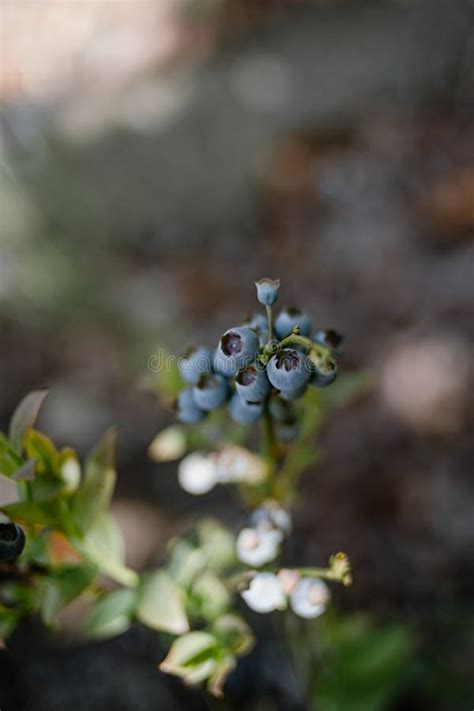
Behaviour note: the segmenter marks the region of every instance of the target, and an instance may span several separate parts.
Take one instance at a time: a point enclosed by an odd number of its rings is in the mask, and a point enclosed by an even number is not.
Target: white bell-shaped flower
[[[282,590],[277,576],[272,573],[267,572],[257,573],[251,581],[248,589],[242,592],[242,596],[249,607],[255,611],[261,613],[266,613],[271,612],[277,609],[284,610],[287,604],[287,600]]]
[[[290,514],[284,509],[278,506],[273,506],[270,511],[270,515],[271,519],[276,527],[281,530],[283,534],[287,536],[291,533],[292,527],[292,522]]]
[[[283,536],[287,536],[291,533],[292,527],[292,521],[289,512],[281,507],[277,502],[270,500],[265,502],[257,509],[253,513],[251,519],[252,525],[262,528],[275,528],[281,531]]]
[[[265,478],[265,464],[262,458],[243,447],[232,445],[228,445],[215,454],[216,465],[218,472],[218,480],[222,483],[233,483],[244,482],[253,485],[261,483]]]
[[[259,567],[273,560],[277,556],[282,538],[281,532],[273,529],[263,529],[259,527],[255,528],[246,528],[242,529],[237,538],[236,545],[236,552],[239,559],[244,563],[253,567]]]
[[[314,578],[302,578],[299,582],[295,589],[290,596],[290,604],[293,611],[299,616],[308,619],[317,617],[322,614],[325,610],[330,598],[330,592],[328,586],[321,580]]]
[[[300,581],[300,576],[295,570],[287,569],[280,569],[277,574],[280,584],[284,593],[288,596],[292,594],[296,589]]]
[[[178,479],[181,486],[186,492],[195,495],[201,495],[207,493],[214,487],[217,482],[217,471],[213,457],[201,452],[195,452],[185,457],[180,463],[178,467]]]

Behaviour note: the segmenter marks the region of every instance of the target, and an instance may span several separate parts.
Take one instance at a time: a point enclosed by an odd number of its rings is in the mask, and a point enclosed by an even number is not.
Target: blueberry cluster
[[[276,423],[277,434],[281,440],[292,440],[297,433],[297,422],[291,402],[303,396],[309,385],[324,387],[329,385],[336,379],[338,362],[342,355],[342,337],[333,330],[318,330],[311,339],[312,325],[309,315],[297,308],[284,308],[273,321],[272,307],[278,298],[279,280],[262,279],[256,283],[258,300],[266,307],[266,315],[256,314],[241,325],[227,330],[222,336],[214,352],[203,346],[189,349],[179,360],[180,373],[188,385],[177,397],[176,408],[178,419],[185,424],[197,424],[210,412],[227,403],[231,417],[238,423],[249,424],[256,422],[267,411]]]

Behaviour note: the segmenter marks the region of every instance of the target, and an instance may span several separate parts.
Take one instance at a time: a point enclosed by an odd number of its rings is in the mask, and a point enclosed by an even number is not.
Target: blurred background
[[[56,440],[85,452],[109,424],[119,425],[119,485],[115,511],[129,541],[128,561],[140,569],[163,558],[168,538],[203,515],[214,515],[237,527],[243,513],[227,489],[196,499],[178,490],[175,465],[154,465],[146,451],[155,433],[174,419],[154,393],[147,361],[160,347],[179,354],[191,342],[215,343],[223,330],[239,323],[256,305],[253,281],[262,276],[281,277],[281,302],[307,308],[317,326],[335,328],[346,336],[346,373],[367,373],[370,386],[330,413],[319,435],[323,458],[302,480],[302,497],[295,513],[294,560],[319,564],[339,548],[348,552],[354,567],[354,587],[336,592],[332,613],[291,633],[288,644],[272,620],[256,620],[261,643],[229,683],[229,708],[340,711],[465,711],[473,706],[474,612],[474,442],[473,438],[474,234],[474,4],[469,0],[145,0],[51,1],[1,0],[1,25],[0,412],[2,430],[19,399],[32,388],[51,387],[39,426]],[[16,633],[9,653],[0,656],[0,706],[3,711],[135,711],[228,708],[156,671],[165,649],[153,633],[135,628],[118,639],[86,647],[57,639],[33,625]]]

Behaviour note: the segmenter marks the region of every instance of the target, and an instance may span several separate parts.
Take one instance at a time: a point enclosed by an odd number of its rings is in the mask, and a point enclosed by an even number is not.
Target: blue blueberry
[[[0,523],[0,561],[5,561],[17,558],[23,551],[25,544],[25,536],[21,527],[13,523]]]
[[[311,376],[311,368],[306,355],[299,350],[292,348],[284,348],[271,357],[267,365],[267,375],[270,382],[277,390],[287,392],[297,391],[306,386]]]
[[[267,317],[261,313],[257,313],[251,317],[248,321],[248,326],[254,330],[257,334],[259,338],[260,344],[262,346],[266,345],[269,339],[268,322]]]
[[[211,350],[201,345],[200,347],[188,349],[184,355],[179,360],[178,364],[181,375],[186,382],[192,385],[196,385],[203,374],[212,372],[213,355]]]
[[[343,338],[339,333],[332,329],[327,329],[325,330],[319,330],[314,334],[313,339],[314,342],[328,348],[333,352],[335,356],[339,358],[343,356]]]
[[[317,366],[313,364],[310,384],[316,387],[326,387],[333,383],[336,379],[338,370],[336,361],[332,358],[327,358],[325,362]]]
[[[300,433],[300,424],[297,422],[289,423],[281,422],[277,422],[275,428],[275,432],[277,439],[284,443],[288,443],[292,442],[297,439]]]
[[[276,335],[281,339],[282,339],[291,334],[295,326],[298,326],[302,335],[309,336],[311,329],[311,320],[307,314],[296,308],[291,307],[287,307],[280,312],[275,320],[274,327]]]
[[[228,396],[229,392],[229,386],[227,381],[221,374],[210,374],[209,373],[201,376],[198,384],[193,389],[194,399],[198,407],[205,411],[214,410],[224,403]]]
[[[271,306],[275,303],[278,297],[278,292],[280,285],[280,280],[278,279],[274,280],[265,278],[255,282],[257,290],[257,297],[259,302],[265,305]]]
[[[241,424],[251,424],[257,421],[263,413],[263,403],[248,403],[243,400],[238,393],[235,393],[230,402],[229,407],[230,414],[232,418],[235,421]]]
[[[273,418],[278,422],[294,422],[296,419],[296,413],[293,405],[287,401],[281,399],[281,398],[277,396],[271,398],[269,402],[269,411]]]
[[[298,388],[282,390],[280,392],[280,396],[283,400],[290,401],[294,401],[302,397],[305,393],[308,387],[308,383],[306,383]]]
[[[248,326],[242,326],[229,329],[221,338],[214,356],[214,369],[219,373],[225,376],[230,377],[235,376],[238,370],[252,363],[260,349],[260,343],[258,335],[253,329]]]
[[[204,412],[197,404],[194,397],[193,388],[190,387],[183,390],[179,393],[176,399],[175,406],[177,417],[183,424],[197,424],[204,418],[205,414]]]
[[[275,422],[275,432],[278,439],[283,442],[290,442],[294,440],[298,437],[300,430],[300,425],[297,418],[295,409],[292,403],[279,397],[272,397],[269,402],[269,410]]]
[[[236,389],[242,399],[248,402],[259,402],[263,400],[271,390],[271,385],[268,379],[265,368],[257,362],[239,371],[236,377]]]

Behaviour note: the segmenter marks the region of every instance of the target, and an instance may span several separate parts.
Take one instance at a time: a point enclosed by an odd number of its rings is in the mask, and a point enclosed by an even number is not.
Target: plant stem
[[[270,344],[273,340],[274,335],[273,322],[273,317],[272,308],[270,305],[266,305],[266,309],[268,324],[268,329],[269,337],[268,335],[269,342]]]
[[[269,398],[267,398],[264,407],[262,441],[262,451],[267,467],[267,475],[266,484],[267,492],[272,492],[273,490],[277,470],[278,454],[277,442],[275,436],[272,416],[269,407]]]
[[[299,345],[309,350],[315,345],[311,339],[296,333],[293,333],[281,340],[280,344],[280,348],[284,348],[288,346],[295,345]]]
[[[283,339],[278,344],[272,340],[273,334],[273,325],[272,327],[271,335],[267,344],[263,349],[263,355],[268,358],[277,351],[292,346],[299,346],[304,348],[307,353],[323,361],[332,355],[330,349],[315,343],[309,338],[297,333],[293,333]],[[266,309],[270,309],[268,305]]]
[[[310,353],[320,358],[325,358],[332,354],[331,353],[330,349],[318,343],[314,343],[311,339],[298,333],[292,333],[280,342],[280,348],[284,348],[292,345],[304,347]]]
[[[336,571],[332,570],[331,568],[309,567],[304,567],[302,568],[295,568],[295,573],[296,572],[303,576],[315,577],[339,582],[343,582],[341,575]]]

